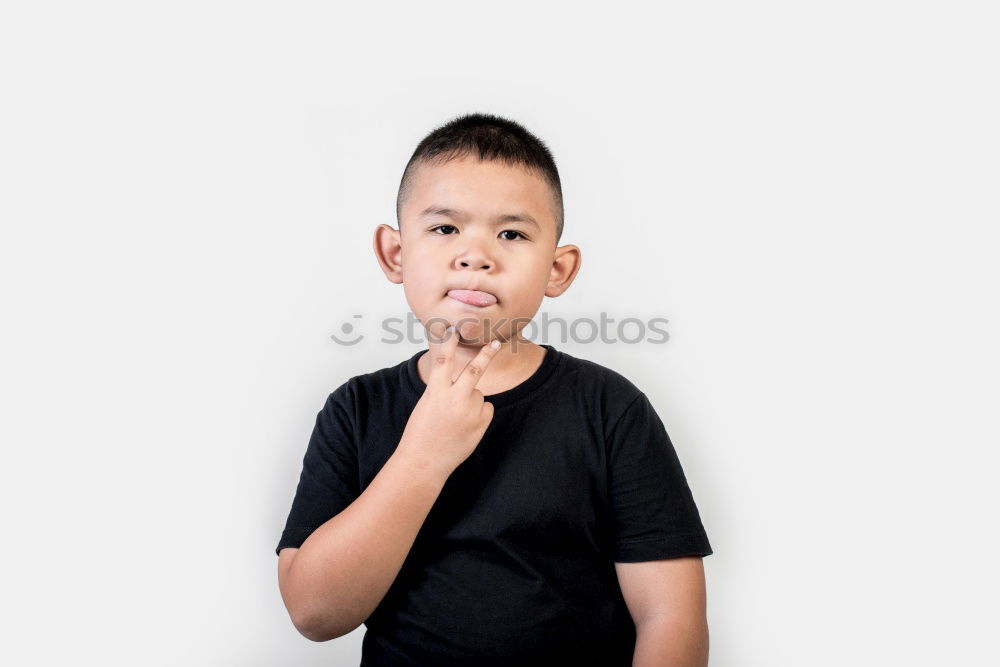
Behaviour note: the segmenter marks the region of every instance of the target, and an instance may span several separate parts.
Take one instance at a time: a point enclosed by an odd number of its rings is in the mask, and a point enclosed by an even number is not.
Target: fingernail
[[[493,340],[490,344],[491,348],[495,350],[499,348],[501,344],[499,340]]]

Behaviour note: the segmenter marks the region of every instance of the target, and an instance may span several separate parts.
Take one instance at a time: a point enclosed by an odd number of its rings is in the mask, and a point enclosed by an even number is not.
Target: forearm
[[[321,641],[338,637],[355,629],[368,617],[385,595],[401,568],[429,511],[438,497],[448,476],[445,472],[422,464],[417,458],[403,454],[400,446],[357,499],[345,509],[318,528],[304,541],[289,568],[286,602],[300,632],[312,640]]]
[[[703,619],[680,619],[664,615],[648,619],[636,625],[636,643],[632,667],[708,667],[709,637],[707,622]]]

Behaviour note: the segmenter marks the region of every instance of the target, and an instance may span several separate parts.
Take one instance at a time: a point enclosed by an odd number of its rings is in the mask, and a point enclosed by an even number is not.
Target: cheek
[[[408,277],[404,276],[403,287],[406,300],[412,306],[420,307],[426,301],[427,297],[425,289],[416,277]]]
[[[411,303],[416,304],[428,304],[432,303],[437,299],[437,295],[432,287],[426,279],[419,277],[413,277],[409,279],[404,278],[403,285],[407,300]]]

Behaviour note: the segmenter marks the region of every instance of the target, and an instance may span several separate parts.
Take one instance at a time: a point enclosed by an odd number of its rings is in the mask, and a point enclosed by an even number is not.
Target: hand
[[[484,400],[484,394],[475,387],[500,346],[484,345],[453,382],[454,368],[454,355],[459,336],[452,326],[446,329],[441,323],[442,335],[430,336],[429,349],[431,367],[426,388],[410,415],[397,451],[401,450],[408,456],[415,457],[416,464],[443,471],[446,476],[450,475],[477,447],[493,417],[494,409],[492,404]]]

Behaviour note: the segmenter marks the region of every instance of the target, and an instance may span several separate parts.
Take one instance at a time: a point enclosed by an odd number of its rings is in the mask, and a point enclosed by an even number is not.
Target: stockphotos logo
[[[662,327],[669,321],[665,318],[657,317],[645,320],[629,316],[618,321],[602,311],[598,317],[550,318],[548,313],[542,313],[540,323],[533,318],[521,319],[464,318],[455,322],[439,318],[433,318],[423,323],[408,311],[405,317],[387,317],[379,320],[369,327],[382,337],[377,340],[384,344],[426,344],[429,328],[436,322],[454,325],[459,331],[465,322],[474,322],[481,325],[485,333],[484,340],[464,339],[470,344],[483,344],[495,338],[504,339],[508,331],[519,330],[522,337],[537,343],[568,342],[587,344],[598,342],[602,344],[663,344],[669,340],[669,333]],[[330,339],[342,346],[355,346],[368,337],[364,316],[357,313],[339,327],[339,332],[330,335]]]

